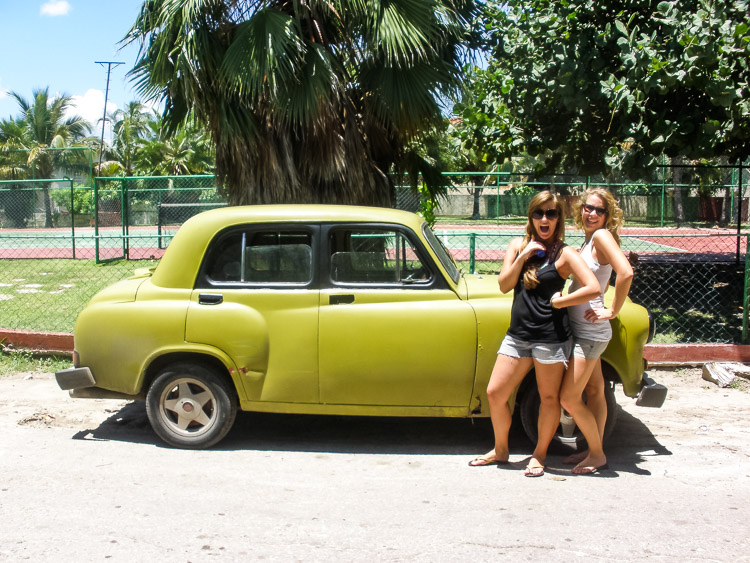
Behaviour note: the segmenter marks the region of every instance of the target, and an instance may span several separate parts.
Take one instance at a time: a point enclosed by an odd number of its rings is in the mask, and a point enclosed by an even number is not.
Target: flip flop
[[[534,458],[531,458],[524,471],[524,476],[529,477],[540,477],[544,475],[544,466],[539,461]]]
[[[608,464],[606,463],[599,466],[587,466],[581,467],[577,466],[572,469],[571,472],[576,475],[589,475],[596,474],[604,470],[609,469]],[[580,469],[580,471],[576,471],[576,469]]]
[[[501,460],[491,457],[480,456],[472,460],[468,464],[469,466],[474,467],[486,466],[495,465],[504,465],[508,464],[508,461]]]

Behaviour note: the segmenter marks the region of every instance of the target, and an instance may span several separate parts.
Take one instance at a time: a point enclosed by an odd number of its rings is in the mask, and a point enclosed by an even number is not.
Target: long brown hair
[[[535,195],[530,202],[528,210],[528,218],[526,228],[526,232],[519,252],[523,250],[533,239],[540,238],[535,229],[532,215],[534,211],[551,202],[553,202],[558,213],[558,217],[554,232],[553,240],[556,244],[559,241],[564,241],[565,233],[565,208],[563,200],[556,194],[548,190],[544,190]],[[536,274],[539,268],[546,259],[535,255],[526,260],[523,278],[524,287],[528,290],[535,288],[539,282]],[[549,260],[554,261],[557,256],[550,256]]]
[[[619,232],[624,224],[623,212],[615,198],[607,189],[600,187],[593,187],[587,189],[572,206],[573,217],[577,228],[583,230],[583,226],[582,209],[583,205],[590,196],[595,195],[599,197],[604,203],[607,214],[604,226],[612,235],[619,246],[620,240]]]

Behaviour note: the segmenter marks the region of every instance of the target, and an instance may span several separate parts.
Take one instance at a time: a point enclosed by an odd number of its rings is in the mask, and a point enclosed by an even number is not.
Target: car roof
[[[359,206],[308,204],[234,206],[218,208],[198,214],[185,223],[200,223],[211,231],[210,225],[217,225],[221,227],[241,223],[272,222],[339,222],[360,221],[375,222],[400,223],[412,226],[420,226],[424,220],[411,212],[387,208]]]

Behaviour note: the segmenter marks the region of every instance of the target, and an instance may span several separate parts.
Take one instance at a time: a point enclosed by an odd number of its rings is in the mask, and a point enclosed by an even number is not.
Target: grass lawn
[[[156,261],[119,261],[96,265],[93,260],[49,259],[6,259],[1,261],[0,276],[0,327],[10,329],[61,332],[72,332],[76,316],[94,294],[104,287],[132,275],[135,269],[154,266]]]

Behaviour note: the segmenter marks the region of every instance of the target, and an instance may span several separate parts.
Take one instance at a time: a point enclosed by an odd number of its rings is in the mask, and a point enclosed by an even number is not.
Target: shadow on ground
[[[458,419],[300,415],[240,412],[232,429],[225,439],[212,449],[223,451],[242,450],[342,453],[447,455],[476,456],[491,449],[493,435],[489,419]],[[611,470],[601,476],[615,476],[620,472],[648,475],[648,471],[639,467],[649,457],[671,454],[641,421],[619,407],[617,426],[605,448]],[[150,426],[143,402],[131,402],[101,423],[98,427],[77,432],[72,439],[131,442],[166,447],[156,436]],[[534,446],[522,431],[519,421],[514,421],[510,436],[511,457],[529,456]],[[570,466],[562,465],[562,458],[572,452],[554,443],[547,461],[548,473],[570,474]]]

